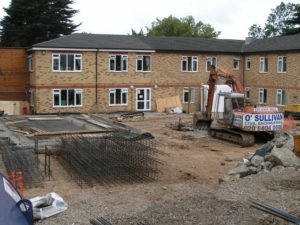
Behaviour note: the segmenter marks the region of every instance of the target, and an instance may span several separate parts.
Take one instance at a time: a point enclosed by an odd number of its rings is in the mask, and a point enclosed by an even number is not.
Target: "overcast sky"
[[[282,1],[286,3],[288,2],[299,3],[299,0],[292,0],[288,1],[282,0],[195,0],[151,0],[149,1],[141,0],[74,0],[73,8],[78,9],[79,13],[73,18],[76,23],[82,23],[77,32],[84,32],[104,34],[126,34],[130,33],[132,28],[138,31],[143,27],[148,26],[157,18],[161,19],[170,15],[181,18],[191,15],[198,21],[200,20],[205,23],[211,24],[216,30],[222,32],[219,38],[230,39],[244,39],[247,35],[249,27],[255,23],[263,25],[272,8],[275,8]],[[4,16],[4,12],[1,8],[9,6],[10,0],[0,0],[0,19]]]

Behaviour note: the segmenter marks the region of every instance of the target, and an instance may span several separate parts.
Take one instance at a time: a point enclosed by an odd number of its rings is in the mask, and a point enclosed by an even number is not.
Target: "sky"
[[[73,18],[75,23],[82,23],[77,32],[84,32],[102,34],[126,34],[131,33],[131,27],[137,31],[146,26],[150,27],[152,22],[157,18],[162,19],[171,15],[180,18],[182,18],[190,15],[194,17],[196,21],[200,20],[205,23],[213,26],[217,31],[221,31],[219,38],[226,39],[245,39],[248,33],[248,29],[251,25],[256,23],[263,26],[271,10],[282,2],[299,3],[299,0],[291,0],[287,1],[283,0],[207,0],[152,0],[148,1],[142,0],[74,0],[73,8],[80,10]],[[0,20],[5,14],[2,7],[8,7],[11,0],[0,0]]]

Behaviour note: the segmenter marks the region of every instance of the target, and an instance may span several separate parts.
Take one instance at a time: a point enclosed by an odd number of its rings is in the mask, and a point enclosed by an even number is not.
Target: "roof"
[[[176,37],[150,37],[142,36],[120,35],[96,34],[76,33],[33,45],[32,48],[51,48],[86,49],[117,50],[142,50],[165,51],[182,51],[205,52],[232,53],[245,53],[274,51],[295,50],[300,50],[300,34],[255,40],[247,45],[244,40],[220,39],[206,39],[198,38]]]

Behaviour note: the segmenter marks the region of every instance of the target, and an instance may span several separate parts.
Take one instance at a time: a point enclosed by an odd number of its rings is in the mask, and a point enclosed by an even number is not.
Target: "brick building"
[[[247,91],[247,95],[254,104],[261,104],[282,106],[287,103],[300,102],[297,92],[300,88],[299,68],[300,52],[300,35],[250,41],[234,40],[157,37],[140,37],[120,35],[74,34],[34,45],[29,51],[28,59],[30,72],[30,103],[36,113],[85,112],[139,111],[137,110],[156,111],[156,99],[176,95],[180,96],[184,110],[192,112],[200,109],[200,86],[208,80],[208,68],[212,64],[222,68],[240,78]]]

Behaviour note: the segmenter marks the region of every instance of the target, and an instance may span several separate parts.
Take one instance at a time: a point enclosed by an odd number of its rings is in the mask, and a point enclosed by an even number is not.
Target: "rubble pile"
[[[244,177],[249,175],[254,174],[265,172],[269,172],[275,170],[282,170],[286,168],[294,169],[296,170],[300,170],[300,158],[295,155],[294,148],[294,141],[293,136],[285,133],[281,133],[276,135],[274,139],[268,142],[257,149],[255,153],[248,159],[244,160],[243,164],[238,167],[233,169],[228,172],[229,175],[239,175],[239,177]]]

